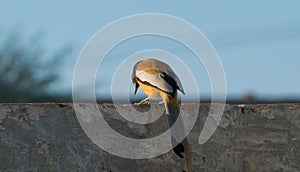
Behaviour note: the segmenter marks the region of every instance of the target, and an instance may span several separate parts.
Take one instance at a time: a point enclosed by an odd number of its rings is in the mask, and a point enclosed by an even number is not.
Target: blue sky
[[[228,95],[240,96],[248,92],[252,92],[261,97],[300,97],[300,54],[299,50],[300,46],[300,1],[275,1],[268,0],[264,1],[254,0],[246,2],[237,1],[202,1],[196,0],[187,2],[166,0],[139,1],[135,0],[121,1],[89,1],[85,3],[77,1],[46,1],[29,0],[25,1],[2,1],[0,7],[0,28],[5,31],[17,28],[23,35],[28,36],[40,31],[44,33],[43,43],[50,52],[66,44],[71,44],[74,48],[72,55],[62,66],[61,74],[63,79],[55,87],[71,91],[71,86],[73,70],[78,54],[90,37],[98,30],[107,24],[122,17],[142,13],[162,13],[172,15],[183,19],[194,25],[203,32],[215,47],[222,61],[227,80]],[[109,79],[99,75],[98,79],[106,82],[97,90],[100,95],[105,95],[110,89]],[[209,86],[204,73],[200,93],[205,95],[209,94]],[[135,50],[136,46],[130,45],[116,52],[119,58],[115,63],[123,59],[122,53],[125,49],[132,48],[129,52]],[[155,44],[149,43],[139,48],[152,48]],[[147,40],[145,38],[131,42],[137,44]],[[162,46],[162,49],[170,50],[175,47]],[[184,55],[186,52],[178,52],[178,56]],[[159,42],[165,40],[150,38]]]

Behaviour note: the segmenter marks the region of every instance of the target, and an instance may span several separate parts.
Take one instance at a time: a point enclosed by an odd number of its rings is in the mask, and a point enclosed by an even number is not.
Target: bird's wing
[[[175,90],[176,89],[172,83],[172,79],[171,79],[166,75],[162,73],[150,73],[150,72],[146,70],[141,70],[143,71],[136,71],[136,76],[138,80],[144,83],[152,86],[157,88],[162,91],[171,94],[173,94]]]
[[[175,81],[177,85],[178,88],[176,88],[180,91],[184,94],[185,94],[183,87],[178,77],[174,72],[173,70],[171,71],[167,71],[166,74],[170,75]]]

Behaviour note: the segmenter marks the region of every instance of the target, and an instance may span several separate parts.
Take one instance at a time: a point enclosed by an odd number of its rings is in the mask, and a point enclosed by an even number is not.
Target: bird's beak
[[[136,82],[132,83],[134,84],[134,95],[136,95],[137,89],[138,91],[139,84]]]

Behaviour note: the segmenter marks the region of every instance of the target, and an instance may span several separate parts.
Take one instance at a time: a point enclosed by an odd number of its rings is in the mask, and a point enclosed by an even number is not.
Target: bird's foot
[[[160,101],[158,104],[160,105],[166,103],[164,101]]]
[[[150,98],[147,98],[143,100],[138,103],[134,103],[134,105],[149,105],[150,104],[149,99]]]

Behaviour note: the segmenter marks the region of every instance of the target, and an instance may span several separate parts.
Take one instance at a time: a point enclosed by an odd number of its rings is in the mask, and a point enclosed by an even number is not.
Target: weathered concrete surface
[[[172,151],[159,157],[143,160],[133,160],[116,157],[103,151],[90,141],[81,128],[78,122],[71,104],[0,104],[0,171],[110,171],[115,172],[122,171],[126,172],[139,171],[181,171],[181,163]],[[210,104],[201,104],[199,116],[195,125],[189,136],[191,147],[194,171],[300,171],[300,104],[249,105],[242,106],[236,105],[226,105],[225,111],[219,126],[209,141],[202,145],[198,144],[199,135],[208,114]],[[137,126],[128,123],[117,114],[112,105],[102,104],[99,107],[106,119],[116,130],[125,135],[136,138],[143,138],[154,135],[165,130],[166,126],[162,118],[155,126],[151,125],[144,126],[142,133]],[[199,106],[195,104],[189,104],[182,107]],[[140,110],[144,110],[148,107],[140,107]],[[155,105],[160,109],[164,106]]]

